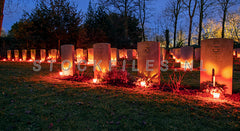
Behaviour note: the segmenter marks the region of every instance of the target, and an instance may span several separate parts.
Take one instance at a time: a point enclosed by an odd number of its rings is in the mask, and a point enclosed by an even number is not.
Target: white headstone
[[[46,50],[45,49],[41,49],[40,52],[41,63],[42,62],[44,62],[46,58]]]
[[[78,48],[77,50],[76,48],[76,52],[75,55],[76,53],[77,63],[81,62],[82,59],[83,61],[83,49]]]
[[[16,61],[20,60],[19,59],[19,50],[14,50],[14,56]]]
[[[111,56],[111,45],[107,43],[97,43],[93,45],[94,53],[94,65],[99,65],[99,67],[97,66],[95,67],[94,74],[94,78],[102,78],[105,74],[106,73],[109,71]],[[96,64],[99,63],[101,64]]]
[[[28,50],[24,49],[22,51],[22,57],[23,61],[26,61],[27,59],[27,51]]]
[[[186,69],[193,69],[193,47],[188,46],[186,47],[182,47],[181,50],[181,68]]]
[[[129,60],[133,60],[133,50],[131,49],[127,49],[127,59]]]
[[[94,53],[93,48],[89,48],[88,51],[88,64],[92,65],[94,62]]]
[[[111,57],[112,65],[115,66],[117,65],[117,48],[111,48]]]
[[[213,39],[203,40],[201,43],[201,60],[203,63],[202,68],[203,68],[201,72],[200,70],[200,83],[208,81],[212,81],[212,72],[213,68],[215,72],[215,81],[218,83],[226,85],[227,89],[225,91],[226,94],[232,94],[232,86],[233,66],[233,54],[232,56],[233,48],[233,40],[228,39],[224,39],[216,38],[217,39]],[[206,69],[206,71],[202,71],[205,69]]]
[[[73,76],[75,72],[74,54],[75,53],[74,49],[74,45],[62,45],[61,48],[61,59],[62,63],[61,64],[63,75],[64,76]]]
[[[31,60],[34,61],[36,60],[36,49],[31,49]]]
[[[158,42],[149,41],[147,42],[142,42],[138,43],[137,47],[138,57],[138,66],[139,72],[147,77],[152,78],[154,76],[155,76],[153,80],[153,81],[159,83],[160,85],[160,54],[161,52],[160,47],[160,43]]]

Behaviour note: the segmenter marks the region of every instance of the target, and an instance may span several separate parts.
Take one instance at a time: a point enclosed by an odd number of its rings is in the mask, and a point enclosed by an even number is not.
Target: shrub
[[[114,69],[112,70],[108,72],[107,72],[102,81],[107,83],[108,84],[120,86],[133,86],[134,78],[126,71]]]

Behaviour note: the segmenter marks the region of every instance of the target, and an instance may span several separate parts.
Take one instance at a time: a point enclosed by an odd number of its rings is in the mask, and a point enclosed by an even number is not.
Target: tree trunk
[[[174,28],[174,47],[176,47],[176,42],[177,28],[177,21],[178,21],[177,17],[175,17]]]
[[[1,35],[2,25],[3,19],[3,15],[4,17],[3,12],[5,0],[0,0],[0,37]]]
[[[198,44],[200,47],[201,43],[201,37],[202,33],[201,35],[202,31],[202,27],[203,15],[203,3],[202,2],[204,1],[201,0],[200,14],[199,21],[199,29],[198,40]]]
[[[225,8],[223,15],[222,28],[222,38],[226,37],[224,36],[225,34],[224,35],[225,30],[225,26],[226,16],[227,10]]]
[[[188,42],[188,46],[192,45],[191,44],[191,35],[192,25],[192,21],[193,17],[190,17],[190,22],[189,27],[190,25],[189,29]]]

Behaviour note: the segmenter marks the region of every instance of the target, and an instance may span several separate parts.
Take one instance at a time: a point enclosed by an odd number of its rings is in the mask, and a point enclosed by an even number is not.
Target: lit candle
[[[215,71],[216,70],[212,69],[212,77],[213,87],[215,87]]]

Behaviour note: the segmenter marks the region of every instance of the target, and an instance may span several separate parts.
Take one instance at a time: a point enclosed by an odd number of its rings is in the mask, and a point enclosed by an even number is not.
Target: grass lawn
[[[153,91],[146,89],[133,89],[117,87],[105,85],[97,85],[59,80],[54,78],[60,69],[60,64],[54,64],[53,72],[49,72],[49,64],[42,64],[42,70],[39,72],[32,72],[33,67],[32,63],[22,63],[0,62],[0,130],[49,130],[47,129],[59,130],[76,129],[81,130],[170,130],[240,130],[240,102],[234,102],[223,100],[215,100],[211,98],[204,98],[158,91]],[[183,81],[183,85],[187,85],[198,88],[199,84],[199,73],[195,71],[187,73]],[[240,87],[239,72],[234,72],[233,87],[234,92],[240,92]],[[163,72],[163,79],[167,81],[169,72]]]

